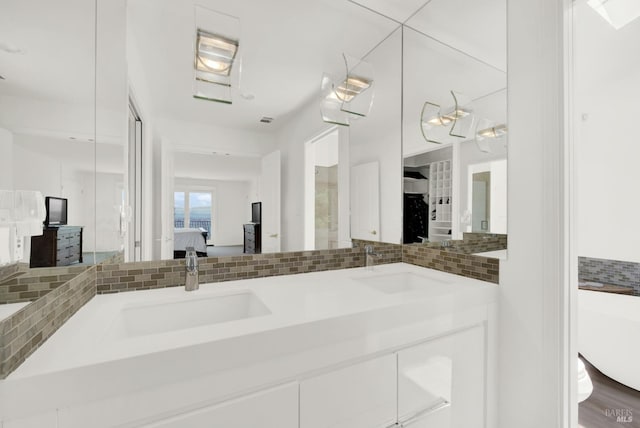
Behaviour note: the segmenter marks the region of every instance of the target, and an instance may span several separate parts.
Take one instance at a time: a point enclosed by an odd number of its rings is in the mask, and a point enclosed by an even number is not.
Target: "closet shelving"
[[[430,164],[429,177],[429,235],[430,241],[441,241],[451,239],[452,213],[451,209],[452,197],[452,181],[451,160],[443,160],[445,161],[434,162]]]

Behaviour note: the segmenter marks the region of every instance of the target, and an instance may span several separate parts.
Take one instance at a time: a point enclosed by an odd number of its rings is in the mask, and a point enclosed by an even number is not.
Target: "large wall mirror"
[[[430,0],[412,15],[404,24],[403,122],[404,196],[403,240],[404,244],[421,243],[466,252],[487,254],[493,257],[506,257],[507,119],[506,28],[506,2],[502,0],[485,0],[474,2],[463,0]],[[469,240],[478,240],[480,245],[468,245]],[[482,245],[490,241],[496,241],[491,245]]]
[[[66,253],[41,262],[32,256],[40,245],[27,238],[22,263],[35,268],[91,265],[95,263],[180,258],[186,246],[203,245],[196,250],[210,256],[350,247],[354,238],[401,243],[401,199],[399,188],[401,173],[401,32],[399,23],[353,2],[276,0],[266,5],[256,1],[104,0],[63,0],[52,5],[42,0],[11,1],[1,3],[0,59],[0,126],[2,169],[0,189],[38,190],[45,196],[66,200],[66,224],[49,226],[57,233],[48,240],[66,239],[65,229],[79,240],[60,249]],[[240,18],[241,74],[231,87],[231,104],[194,98],[194,48],[198,7]],[[323,74],[344,74],[344,54],[364,59],[374,67],[374,103],[368,116],[357,119],[349,128],[321,120],[319,91]],[[362,181],[364,189],[350,180],[354,169],[376,163],[376,177]],[[260,239],[247,243],[247,226],[258,223]],[[370,184],[376,184],[377,205],[370,208],[371,199]],[[353,201],[363,202],[357,214],[353,215]]]
[[[467,231],[487,235],[506,234],[506,98],[505,1],[432,0],[402,3],[379,1],[313,1],[275,0],[271,2],[207,0],[60,0],[53,5],[43,0],[2,1],[0,13],[0,189],[34,190],[67,201],[66,230],[81,243],[69,241],[49,263],[34,263],[29,240],[22,262],[34,266],[81,266],[102,262],[170,259],[181,256],[187,246],[194,246],[203,255],[215,256],[348,247],[356,239],[395,243],[436,242],[462,239]],[[239,76],[231,82],[231,104],[195,98],[194,50],[199,8],[239,18]],[[321,120],[320,87],[323,74],[339,75],[345,71],[344,53],[363,60],[373,68],[373,83],[365,89],[374,95],[371,110],[347,127]],[[433,125],[425,133],[424,106],[438,106],[441,125],[464,111],[476,120],[463,137],[441,138]],[[425,212],[426,232],[408,225],[416,206]],[[461,113],[456,131],[468,118]]]
[[[399,130],[398,103],[392,116],[381,114],[389,86],[399,95],[400,82],[399,61],[391,71],[384,69],[386,58],[374,49],[397,29],[399,24],[353,3],[328,1],[302,2],[279,0],[264,4],[250,0],[234,1],[128,0],[127,39],[129,89],[143,125],[143,159],[152,160],[152,186],[143,186],[142,259],[163,259],[175,257],[196,239],[201,244],[197,251],[211,256],[350,247],[353,228],[363,222],[353,222],[350,206],[354,190],[350,178],[352,167],[382,158],[379,182],[387,182],[388,146],[369,144],[366,156],[361,154],[359,129],[371,124],[377,113]],[[239,18],[241,30],[238,35],[242,69],[238,81],[232,81],[229,104],[194,97],[194,36],[201,7],[207,12],[216,11]],[[323,121],[320,112],[320,84],[323,73],[340,75],[345,67],[343,53],[359,58],[370,56],[375,69],[374,86],[376,97],[370,117],[360,118],[350,128]],[[388,235],[384,226],[371,227],[371,240],[393,240],[400,244],[400,233]],[[400,144],[398,132],[390,143],[395,151],[394,168],[399,172]],[[214,29],[218,18],[214,12],[210,22]],[[399,45],[390,45],[399,60]],[[378,220],[383,224],[388,215],[383,213]],[[400,206],[396,204],[396,219],[400,214]]]

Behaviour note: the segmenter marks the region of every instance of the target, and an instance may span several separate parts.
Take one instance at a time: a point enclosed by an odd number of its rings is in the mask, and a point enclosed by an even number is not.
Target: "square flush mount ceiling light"
[[[239,45],[239,19],[234,17],[204,8],[200,6],[195,6],[196,27],[194,57],[194,98],[231,104],[232,102],[231,89],[238,86],[240,72]]]
[[[198,29],[197,34],[196,61],[196,68],[199,77],[203,80],[217,83],[218,76],[229,76],[238,48],[238,41],[229,39]]]
[[[640,16],[640,1],[636,0],[588,0],[587,4],[591,7],[612,26],[617,30],[620,29]]]

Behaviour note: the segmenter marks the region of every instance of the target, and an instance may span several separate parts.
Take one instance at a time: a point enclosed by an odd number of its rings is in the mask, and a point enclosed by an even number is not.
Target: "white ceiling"
[[[193,99],[193,62],[194,0],[128,0],[128,27],[135,41],[149,89],[153,114],[158,117],[260,132],[273,132],[294,112],[317,95],[322,72],[335,72],[342,69],[342,52],[361,58],[394,30],[398,21],[408,20],[407,24],[442,43],[431,43],[437,52],[424,51],[423,56],[429,67],[434,68],[428,59],[446,55],[445,45],[451,46],[452,61],[438,61],[438,72],[453,75],[461,63],[453,59],[462,56],[479,59],[498,68],[504,68],[504,0],[345,0],[198,0],[198,4],[239,17],[241,21],[241,48],[243,63],[241,91],[253,94],[255,99],[247,102],[236,90],[232,106]],[[76,105],[89,110],[93,105],[94,39],[94,3],[86,0],[3,0],[0,6],[0,42],[24,49],[25,54],[11,54],[0,50],[0,73],[8,79],[0,82],[0,93]],[[99,106],[112,106],[122,104],[121,88],[124,80],[122,61],[124,23],[117,21],[117,10],[106,10],[108,2],[101,2],[99,32],[99,70],[102,86],[98,88]],[[276,117],[274,123],[268,126],[258,122],[262,116]],[[381,15],[391,16],[395,21]]]
[[[353,2],[370,9],[399,22],[403,23],[418,11],[422,7],[430,1],[428,0],[352,0]]]
[[[54,1],[32,0],[2,0],[0,7],[0,42],[21,49],[23,53],[13,54],[0,50],[0,74],[7,79],[0,82],[0,94],[5,94],[73,104],[88,104],[93,102],[94,86],[94,2],[83,0],[58,0]]]
[[[506,72],[506,41],[507,31],[506,0],[430,0],[427,5],[406,22],[406,25],[443,43],[501,70]]]
[[[197,4],[241,18],[240,40],[242,56],[241,89],[233,94],[233,104],[229,105],[193,99],[193,64],[194,0],[129,0],[129,27],[133,32],[156,114],[181,120],[222,125],[249,130],[274,130],[287,114],[295,110],[317,94],[323,72],[337,72],[343,69],[342,52],[361,58],[396,28],[396,23],[345,0],[272,0],[268,1],[236,0],[232,2],[220,0],[199,0]],[[270,126],[259,123],[261,116],[269,116],[277,119]],[[255,95],[251,102],[239,96],[240,91]]]
[[[593,85],[597,85],[604,81],[622,80],[632,76],[637,76],[640,69],[640,56],[634,43],[640,39],[640,19],[636,19],[619,30],[615,29],[582,0],[576,2],[574,6],[574,57],[574,70],[581,70],[573,75],[577,92],[588,91]]]

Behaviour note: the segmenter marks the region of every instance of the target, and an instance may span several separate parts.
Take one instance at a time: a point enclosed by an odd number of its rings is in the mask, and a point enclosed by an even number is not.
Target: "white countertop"
[[[498,250],[483,252],[478,253],[474,253],[473,255],[491,258],[494,258],[502,260],[507,260],[507,249],[502,249],[504,250]]]
[[[1,321],[17,312],[24,307],[32,302],[22,302],[18,303],[0,304],[0,320]]]
[[[187,292],[181,287],[95,296],[0,385],[0,414],[18,407],[37,407],[40,398],[43,406],[51,404],[52,395],[59,399],[55,406],[63,406],[88,397],[99,399],[159,385],[207,381],[208,389],[220,388],[220,394],[271,382],[275,379],[309,371],[346,358],[357,358],[445,331],[486,319],[486,306],[495,301],[496,285],[408,264],[377,265],[372,271],[360,268],[273,277],[201,285],[199,291]],[[268,315],[211,325],[128,338],[111,337],[108,333],[115,318],[123,308],[135,304],[187,300],[246,291],[252,291],[272,312]],[[360,279],[401,272],[413,273],[425,278],[425,289],[397,293],[385,293],[366,285]],[[240,370],[235,374],[233,387],[216,382],[211,387],[214,376],[232,376],[235,370]],[[61,390],[57,385],[70,383],[75,387],[71,390]],[[30,397],[28,405],[20,402],[20,393]]]

